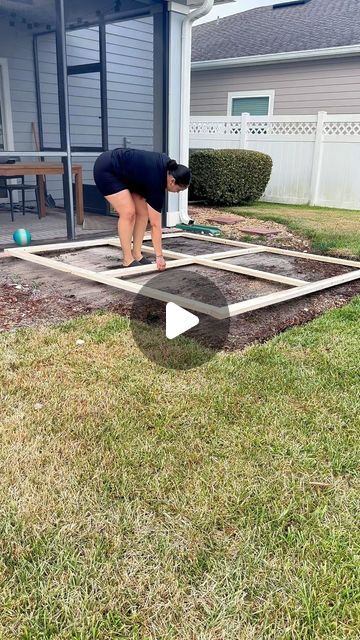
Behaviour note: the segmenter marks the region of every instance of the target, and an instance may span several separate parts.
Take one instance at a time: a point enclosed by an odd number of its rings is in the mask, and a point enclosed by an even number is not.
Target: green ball
[[[26,229],[24,229],[20,228],[15,231],[13,235],[13,239],[18,246],[28,246],[31,242],[31,236],[30,232]]]

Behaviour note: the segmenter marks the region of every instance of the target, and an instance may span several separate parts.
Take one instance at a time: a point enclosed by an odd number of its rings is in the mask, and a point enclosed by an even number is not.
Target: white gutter
[[[180,118],[180,140],[179,159],[181,164],[188,165],[189,159],[189,139],[190,117],[190,99],[191,77],[191,53],[192,23],[197,19],[205,15],[210,12],[214,4],[214,0],[204,0],[202,5],[190,12],[184,19],[182,25],[181,56],[181,95]],[[188,191],[179,193],[179,205],[181,222],[186,224],[192,222],[188,215]]]
[[[360,44],[309,50],[293,51],[261,55],[232,58],[209,60],[193,62],[191,66],[193,71],[208,69],[229,67],[248,66],[277,63],[302,60],[326,59],[336,57],[345,57],[349,56],[360,55]]]

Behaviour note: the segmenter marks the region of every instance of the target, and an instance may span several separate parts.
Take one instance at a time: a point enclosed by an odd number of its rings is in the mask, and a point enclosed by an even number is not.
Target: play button
[[[199,317],[187,311],[176,304],[171,302],[166,304],[166,337],[171,340],[193,328],[199,324]]]
[[[177,267],[160,272],[137,275],[131,275],[131,281],[144,287],[144,294],[150,289],[161,290],[164,300],[158,300],[139,293],[135,297],[130,316],[131,320],[130,324],[134,340],[141,352],[151,361],[164,368],[179,370],[185,370],[201,366],[213,358],[224,346],[227,340],[230,322],[228,317],[221,320],[209,315],[196,311],[192,313],[193,307],[200,303],[222,308],[227,305],[227,300],[215,282],[219,275],[218,270],[205,268],[199,265],[190,265],[185,267]],[[176,302],[172,300],[176,295]]]

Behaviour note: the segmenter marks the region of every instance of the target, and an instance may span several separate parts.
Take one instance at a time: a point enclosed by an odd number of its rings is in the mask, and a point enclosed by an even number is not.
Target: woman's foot
[[[154,263],[149,259],[149,258],[141,256],[140,258],[136,258],[136,261],[141,265],[149,265]]]
[[[134,267],[141,266],[139,262],[135,260],[133,260],[133,261],[127,264],[125,263],[122,264],[120,268],[129,268]]]

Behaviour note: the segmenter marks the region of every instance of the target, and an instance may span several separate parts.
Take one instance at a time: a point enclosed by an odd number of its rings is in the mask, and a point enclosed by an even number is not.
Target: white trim
[[[232,115],[232,102],[234,98],[242,98],[265,97],[269,97],[268,116],[273,114],[274,105],[275,91],[273,90],[262,90],[260,91],[246,91],[228,92],[227,115],[230,117],[237,117]]]
[[[12,115],[10,82],[9,77],[8,60],[5,58],[0,58],[0,102],[3,134],[4,150],[0,150],[0,154],[7,156],[15,150]],[[15,191],[14,196],[14,203],[18,202],[18,192]],[[7,197],[0,199],[1,204],[9,201]],[[10,179],[9,184],[16,184],[18,180],[14,179]]]
[[[0,58],[0,88],[1,110],[3,122],[4,151],[15,151],[14,142],[13,125],[12,118],[11,97],[9,76],[8,63],[7,58]]]
[[[192,71],[207,69],[227,67],[247,66],[276,63],[301,60],[306,59],[324,59],[336,57],[345,57],[349,56],[360,55],[360,44],[353,45],[320,49],[293,51],[261,55],[211,60],[199,61],[192,62]]]
[[[181,13],[187,15],[189,12],[189,6],[181,4],[175,1],[169,1],[168,4],[168,11],[173,11],[179,13]]]
[[[214,0],[202,0],[201,5],[192,11],[183,19],[181,31],[181,51],[180,49],[181,61],[180,96],[180,119],[179,162],[188,166],[189,153],[190,125],[190,104],[191,82],[191,74],[192,26],[194,21],[204,16],[210,12],[214,5]],[[181,223],[189,223],[190,219],[188,212],[188,192],[184,191],[179,194],[178,198],[180,217]],[[167,224],[171,227],[173,216],[168,215]]]

